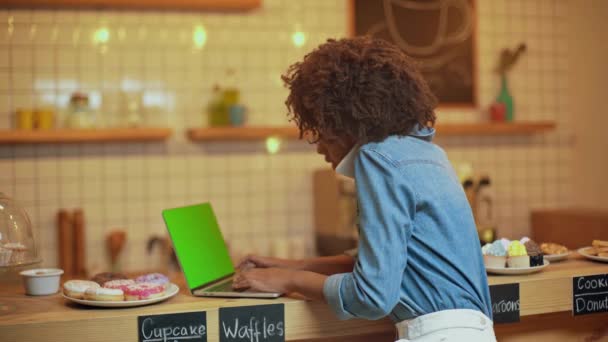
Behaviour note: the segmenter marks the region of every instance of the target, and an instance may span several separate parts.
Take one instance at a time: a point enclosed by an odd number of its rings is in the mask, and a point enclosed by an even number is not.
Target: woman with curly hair
[[[249,256],[243,261],[233,287],[272,292],[296,292],[326,302],[342,320],[355,317],[373,320],[388,316],[394,321],[402,341],[495,341],[489,290],[473,216],[462,188],[443,150],[431,143],[434,133],[436,99],[412,61],[397,46],[367,36],[326,42],[289,68],[283,79],[290,92],[286,102],[291,117],[299,127],[301,137],[307,137],[317,144],[317,149],[338,173],[354,178],[357,191],[359,228],[360,238],[356,254],[296,260]]]

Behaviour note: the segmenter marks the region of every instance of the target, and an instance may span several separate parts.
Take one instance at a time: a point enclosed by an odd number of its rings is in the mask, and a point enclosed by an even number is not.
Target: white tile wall
[[[328,37],[343,37],[346,32],[346,2],[342,0],[287,1],[265,0],[262,9],[243,14],[224,14],[145,11],[0,10],[0,128],[10,128],[15,108],[51,105],[65,109],[71,91],[86,90],[92,97],[102,123],[110,125],[120,120],[122,90],[143,91],[146,103],[146,121],[151,125],[170,124],[177,130],[169,144],[113,144],[22,146],[0,146],[0,190],[16,197],[28,210],[36,227],[46,266],[56,264],[54,216],[58,208],[85,208],[89,264],[92,271],[108,268],[102,240],[111,229],[126,229],[130,243],[122,261],[127,270],[154,267],[145,255],[145,242],[151,235],[165,233],[160,213],[163,208],[212,200],[223,229],[232,246],[239,251],[298,256],[311,253],[312,235],[311,170],[325,165],[305,143],[289,142],[277,156],[266,155],[263,143],[249,144],[234,143],[188,144],[183,137],[183,127],[205,124],[204,110],[213,84],[224,82],[226,68],[236,69],[244,103],[249,107],[249,123],[285,125],[284,90],[278,77],[286,67]],[[514,238],[529,232],[528,215],[531,208],[562,205],[570,203],[572,146],[571,114],[566,110],[568,98],[566,28],[569,0],[479,0],[479,33],[480,101],[485,108],[497,93],[498,80],[492,71],[500,50],[526,41],[528,50],[511,74],[511,89],[515,99],[517,120],[554,120],[559,124],[555,133],[530,137],[482,137],[440,138],[436,141],[446,148],[453,162],[471,162],[477,171],[491,175],[496,186],[500,233]],[[483,115],[480,111],[440,109],[439,122],[477,121]],[[208,33],[204,49],[193,48],[191,37],[194,28],[202,24]],[[296,29],[306,32],[307,42],[302,48],[293,47],[290,36]],[[92,36],[100,27],[110,32],[107,44],[93,44]]]

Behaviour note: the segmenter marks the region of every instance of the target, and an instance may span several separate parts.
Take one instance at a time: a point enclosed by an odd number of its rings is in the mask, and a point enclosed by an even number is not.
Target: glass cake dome
[[[0,192],[0,268],[9,267],[17,267],[40,262],[30,220],[25,210],[14,201],[4,194]]]

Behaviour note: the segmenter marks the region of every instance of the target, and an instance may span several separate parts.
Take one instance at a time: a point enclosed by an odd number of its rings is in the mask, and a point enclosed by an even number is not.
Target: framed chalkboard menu
[[[353,35],[370,35],[390,41],[396,44],[408,55],[417,61],[420,69],[442,106],[458,106],[475,107],[477,102],[476,27],[475,0],[351,0],[351,30]]]

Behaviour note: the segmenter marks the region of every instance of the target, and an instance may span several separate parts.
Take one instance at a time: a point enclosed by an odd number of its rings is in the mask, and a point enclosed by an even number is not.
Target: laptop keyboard
[[[232,287],[233,280],[229,280],[229,281],[224,282],[209,288],[205,289],[205,292],[236,292]]]

